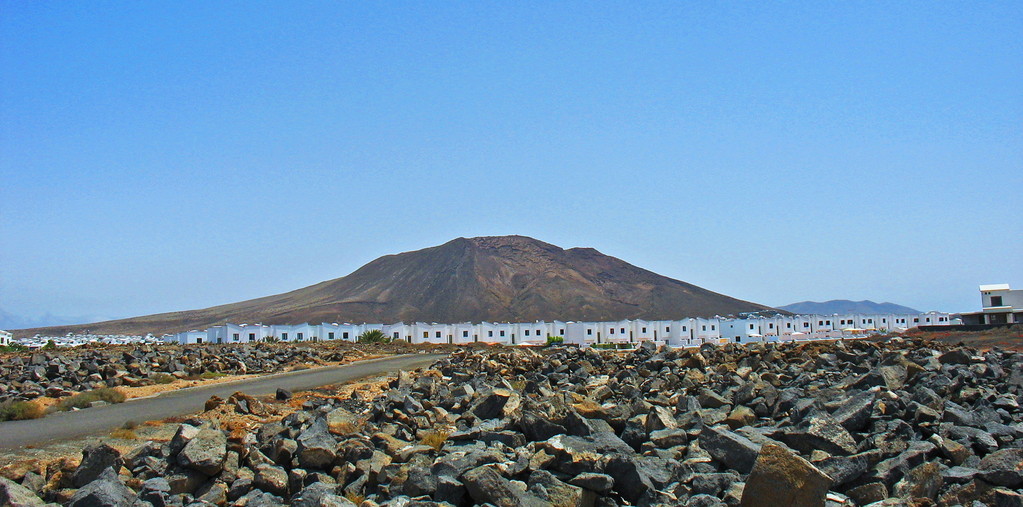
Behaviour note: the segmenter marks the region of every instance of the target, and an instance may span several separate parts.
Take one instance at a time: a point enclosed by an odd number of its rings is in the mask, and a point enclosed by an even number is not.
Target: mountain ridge
[[[777,307],[778,309],[799,314],[819,314],[823,315],[838,314],[901,314],[922,313],[914,309],[904,306],[888,302],[878,303],[868,300],[859,301],[845,300],[830,300],[825,302],[805,301]]]
[[[564,248],[524,236],[488,236],[472,238],[457,238],[440,245],[419,250],[380,256],[345,276],[284,293],[202,309],[164,313],[83,325],[18,330],[18,336],[89,331],[97,333],[162,333],[204,328],[227,322],[240,323],[289,324],[305,322],[436,322],[570,320],[671,319],[775,310],[767,306],[737,299],[648,271],[588,247]]]

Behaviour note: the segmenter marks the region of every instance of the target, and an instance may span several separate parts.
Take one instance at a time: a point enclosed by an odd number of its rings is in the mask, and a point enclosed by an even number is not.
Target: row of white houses
[[[515,345],[544,344],[549,336],[562,338],[565,343],[587,346],[611,343],[634,343],[647,341],[679,347],[696,346],[706,343],[741,343],[814,340],[839,338],[877,333],[898,332],[920,326],[947,325],[951,323],[949,314],[932,312],[922,314],[840,315],[805,315],[741,318],[689,318],[678,320],[625,320],[614,322],[539,321],[530,323],[494,323],[490,322],[445,324],[431,323],[362,324],[332,323],[287,325],[229,324],[215,326],[203,331],[196,330],[165,336],[163,340],[186,344],[209,343],[247,343],[272,340],[295,342],[346,340],[355,341],[365,331],[378,330],[395,340],[403,340],[413,343],[439,343],[458,344],[480,342]]]

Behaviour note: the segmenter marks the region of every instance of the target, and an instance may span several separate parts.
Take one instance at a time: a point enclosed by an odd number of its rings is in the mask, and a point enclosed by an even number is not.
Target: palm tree
[[[358,340],[359,343],[387,343],[391,339],[380,330],[368,330],[359,335]]]

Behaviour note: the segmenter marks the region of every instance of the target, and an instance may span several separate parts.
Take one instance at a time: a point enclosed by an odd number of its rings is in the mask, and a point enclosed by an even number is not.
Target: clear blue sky
[[[1023,13],[1022,2],[618,2],[304,2],[1,2],[0,7],[0,309],[22,314],[126,316],[207,306],[277,293],[346,274],[380,255],[437,245],[459,236],[523,234],[562,246],[590,246],[656,272],[741,298],[773,305],[834,298],[891,301],[924,310],[967,311],[979,308],[978,284],[1004,282],[1023,288]]]

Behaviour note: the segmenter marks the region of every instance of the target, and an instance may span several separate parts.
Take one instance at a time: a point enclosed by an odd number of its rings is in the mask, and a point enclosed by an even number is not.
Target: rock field
[[[489,504],[497,506],[734,505],[752,506],[903,505],[1023,506],[1023,363],[1023,354],[995,349],[987,352],[918,340],[810,342],[799,345],[704,346],[699,349],[657,350],[646,346],[628,354],[564,348],[537,351],[503,348],[461,350],[421,371],[400,374],[382,397],[312,398],[299,411],[249,432],[224,431],[200,415],[181,424],[169,442],[147,442],[124,454],[102,443],[84,449],[81,463],[56,462],[20,477],[0,480],[0,504],[93,506],[274,505],[314,506],[385,505],[408,506]]]
[[[335,342],[304,345],[284,344],[222,345],[181,346],[177,345],[104,346],[8,354],[0,360],[0,403],[10,400],[31,400],[43,396],[59,398],[96,388],[124,386],[135,387],[153,384],[155,375],[169,375],[175,379],[192,378],[205,374],[256,374],[277,372],[296,365],[332,363],[364,357],[367,352],[403,352],[399,344],[369,346]]]

